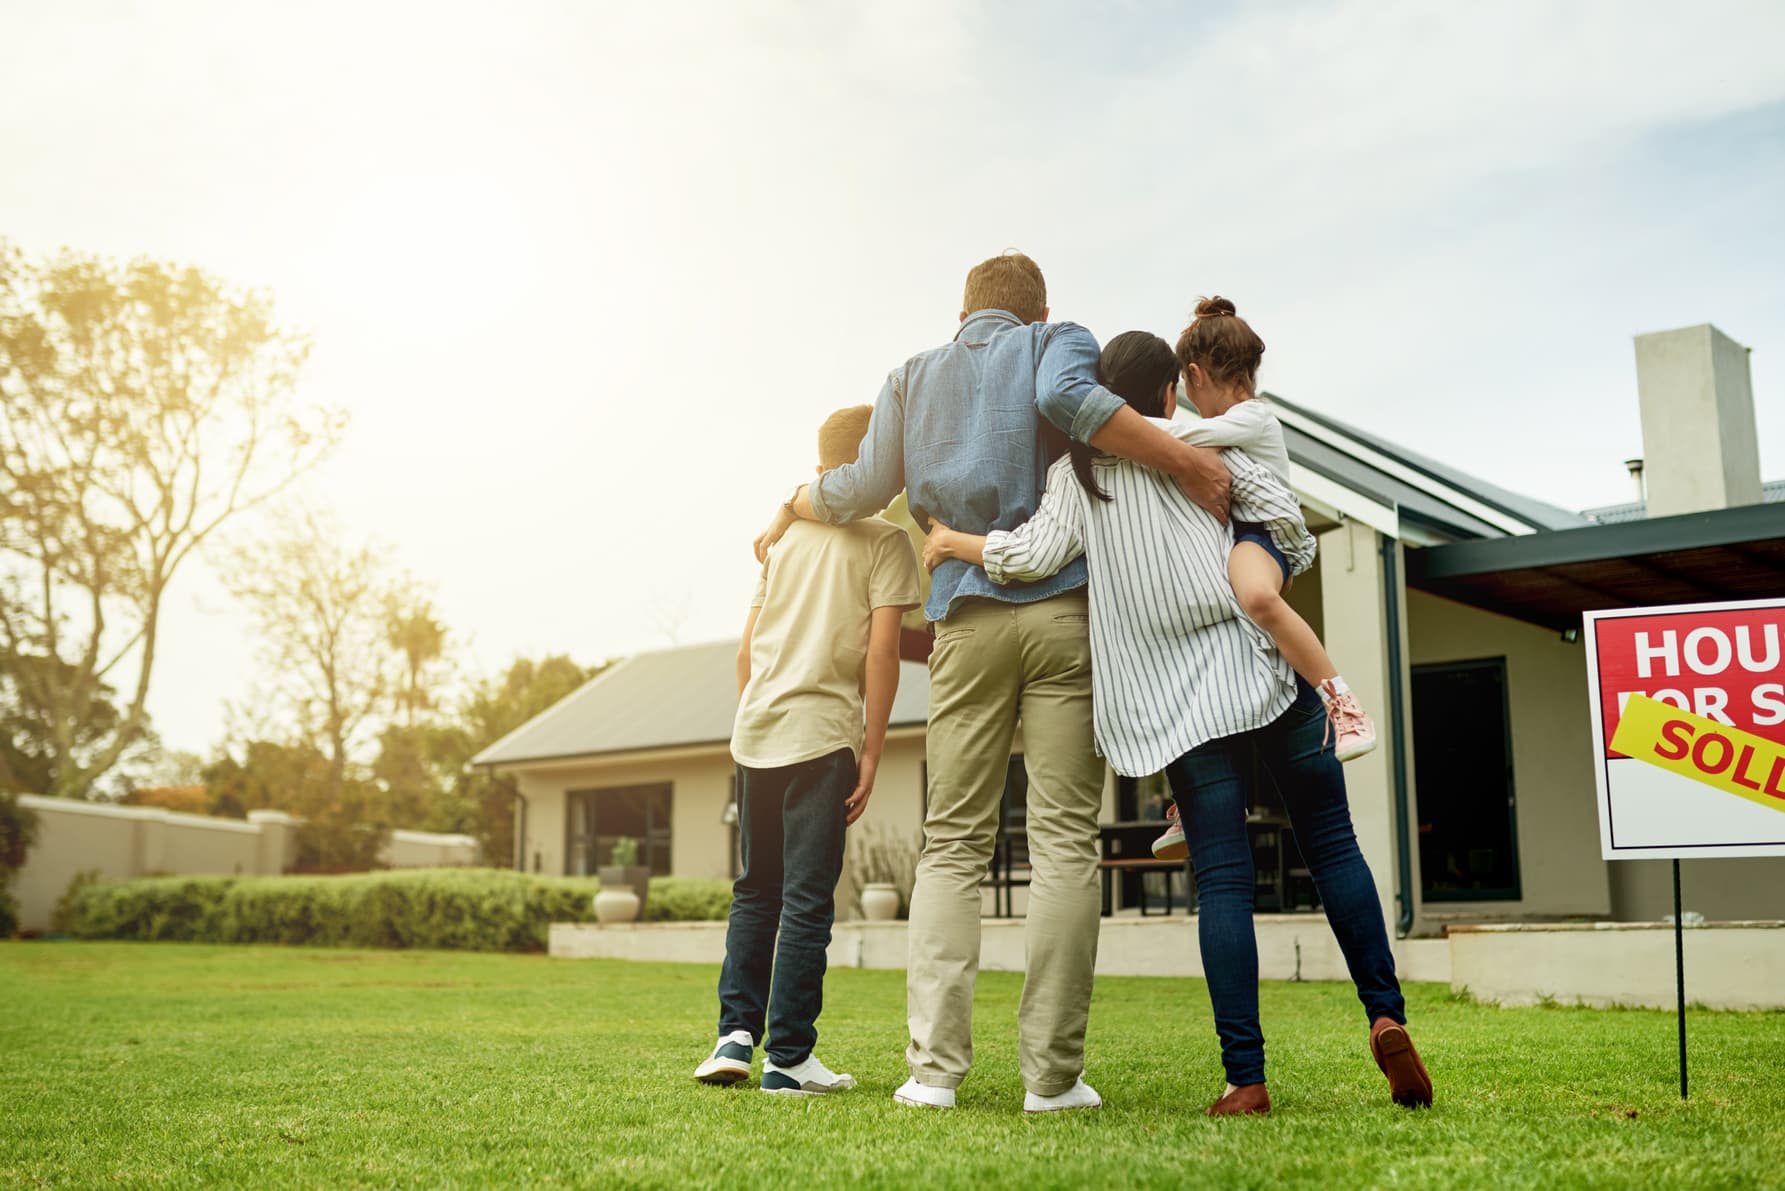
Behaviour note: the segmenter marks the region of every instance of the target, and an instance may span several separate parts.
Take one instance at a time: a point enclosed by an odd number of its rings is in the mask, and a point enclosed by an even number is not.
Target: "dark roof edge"
[[[1504,570],[1561,565],[1785,537],[1785,512],[1776,505],[1763,504],[1572,529],[1543,531],[1529,535],[1454,543],[1407,553],[1407,575],[1409,582],[1453,578]]]

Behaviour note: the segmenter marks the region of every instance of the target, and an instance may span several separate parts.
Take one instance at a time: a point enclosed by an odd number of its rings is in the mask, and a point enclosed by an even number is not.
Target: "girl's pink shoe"
[[[1355,696],[1349,689],[1337,691],[1330,679],[1321,683],[1317,690],[1325,704],[1328,717],[1327,731],[1323,736],[1323,746],[1331,739],[1337,761],[1345,762],[1368,753],[1376,747],[1377,739],[1373,721],[1362,709]]]
[[[1167,810],[1168,829],[1152,843],[1151,850],[1156,858],[1166,860],[1182,860],[1188,856],[1187,842],[1179,816],[1177,806],[1174,802]]]

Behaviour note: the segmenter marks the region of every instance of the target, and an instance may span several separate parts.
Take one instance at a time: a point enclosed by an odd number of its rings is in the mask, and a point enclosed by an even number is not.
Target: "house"
[[[1785,586],[1785,484],[1760,484],[1746,352],[1709,325],[1637,339],[1645,450],[1643,502],[1577,514],[1500,488],[1289,400],[1271,395],[1286,428],[1294,485],[1320,546],[1318,562],[1289,593],[1379,724],[1381,747],[1345,767],[1354,820],[1388,918],[1403,936],[1435,935],[1460,922],[1654,921],[1672,909],[1668,862],[1601,860],[1580,615],[1588,609],[1779,595]],[[729,728],[735,700],[729,643],[640,655],[615,667],[475,759],[517,777],[523,797],[518,865],[542,872],[588,872],[615,835],[639,836],[656,871],[723,878],[731,869]],[[915,840],[922,817],[926,639],[913,631],[872,814],[890,831]],[[1712,920],[1785,918],[1785,859],[1684,861],[1685,905]],[[1105,793],[1105,820],[1157,818],[1163,810],[1163,781],[1110,776]],[[1013,763],[1010,802],[1020,804],[1020,765]]]
[[[473,763],[515,775],[518,788],[516,866],[535,872],[585,876],[606,863],[616,838],[629,837],[639,840],[639,861],[657,875],[726,878],[736,873],[735,780],[729,745],[736,704],[736,640],[638,654],[612,665],[575,692],[479,754]],[[904,661],[871,807],[873,819],[886,832],[917,839],[921,814],[928,685],[925,666]]]

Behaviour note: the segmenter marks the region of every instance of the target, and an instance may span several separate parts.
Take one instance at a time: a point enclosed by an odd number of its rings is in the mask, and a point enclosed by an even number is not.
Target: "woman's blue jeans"
[[[1386,1017],[1404,1025],[1404,1006],[1376,886],[1358,845],[1348,807],[1342,770],[1326,737],[1326,712],[1317,692],[1298,679],[1298,697],[1280,717],[1262,728],[1209,741],[1171,763],[1166,771],[1185,829],[1199,895],[1200,947],[1227,1079],[1235,1087],[1264,1082],[1264,1045],[1259,1016],[1257,943],[1252,922],[1256,875],[1246,822],[1250,783],[1258,773],[1268,774],[1280,792],[1297,845],[1309,869],[1369,1020]]]

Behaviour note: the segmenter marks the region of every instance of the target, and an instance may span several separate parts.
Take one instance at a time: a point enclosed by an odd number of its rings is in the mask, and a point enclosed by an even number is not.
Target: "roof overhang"
[[[1580,627],[1583,612],[1626,607],[1773,597],[1785,592],[1785,506],[1762,504],[1608,525],[1462,542],[1406,552],[1407,586],[1560,631]]]
[[[473,759],[467,766],[500,776],[523,771],[543,773],[587,768],[676,763],[692,760],[722,758],[730,761],[730,740],[715,740],[657,747],[517,758],[488,762]],[[927,724],[896,723],[889,725],[885,735],[886,741],[921,740],[926,736]]]

